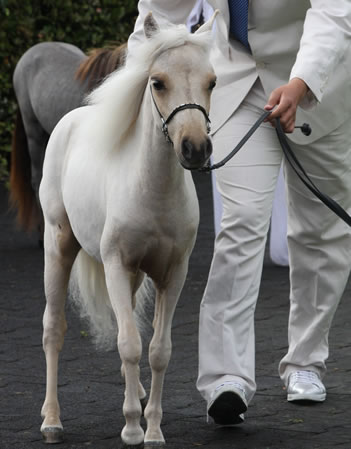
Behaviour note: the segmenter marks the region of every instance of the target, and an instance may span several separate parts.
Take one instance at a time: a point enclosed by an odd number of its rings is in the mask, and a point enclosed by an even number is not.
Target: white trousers
[[[208,402],[215,387],[225,381],[238,381],[244,385],[249,402],[255,393],[255,354],[254,313],[260,285],[265,246],[272,210],[273,196],[282,160],[282,151],[273,128],[268,123],[262,125],[234,158],[216,172],[217,187],[222,197],[223,211],[220,231],[216,237],[215,248],[207,285],[200,309],[199,350],[199,373],[197,387]],[[328,356],[328,335],[334,313],[347,283],[351,265],[351,232],[348,226],[308,191],[289,166],[283,160],[287,194],[288,214],[288,237],[291,291],[288,330],[289,349],[279,366],[279,374],[286,385],[289,373],[297,369],[311,369],[323,376],[326,369],[325,362]],[[314,182],[350,212],[351,208],[351,123],[346,123],[331,134],[308,146],[291,145],[296,155]],[[227,155],[262,113],[262,108],[266,103],[266,97],[258,80],[240,107],[231,118],[213,137],[215,163]]]
[[[283,172],[283,164],[281,165],[275,189],[273,201],[272,214],[270,225],[269,254],[271,259],[276,265],[283,266],[289,266],[287,239],[287,211],[285,193],[285,184]],[[212,181],[212,190],[214,214],[214,229],[216,237],[221,228],[221,221],[223,208],[221,195],[218,191],[216,184],[216,178],[215,171],[211,171]]]
[[[289,266],[287,239],[287,213],[285,189],[285,184],[283,172],[283,166],[281,166],[274,195],[273,204],[272,215],[270,228],[269,251],[271,260],[276,264],[282,266]]]

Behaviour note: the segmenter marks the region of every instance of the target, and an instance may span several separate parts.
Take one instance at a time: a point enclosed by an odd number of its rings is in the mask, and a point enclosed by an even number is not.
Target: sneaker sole
[[[299,401],[317,402],[321,402],[325,401],[326,397],[326,394],[313,395],[301,394],[288,394],[287,396],[287,400],[290,402]]]
[[[239,395],[232,391],[226,391],[221,394],[208,409],[208,414],[214,419],[215,423],[219,425],[226,426],[242,423],[243,419],[239,415],[247,411],[247,406]]]

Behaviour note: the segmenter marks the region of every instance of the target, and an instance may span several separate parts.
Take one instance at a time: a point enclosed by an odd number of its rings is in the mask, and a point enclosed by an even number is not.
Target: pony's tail
[[[11,209],[17,211],[17,222],[19,226],[28,231],[32,231],[39,223],[40,217],[40,211],[36,199],[35,193],[31,183],[31,164],[26,134],[21,113],[18,108],[16,119],[14,132],[12,138],[11,162],[10,175],[10,193],[9,200]]]
[[[114,312],[109,297],[106,285],[104,268],[102,264],[89,256],[85,251],[81,249],[77,257],[73,267],[70,283],[70,297],[77,308],[82,318],[87,320],[89,324],[89,330],[94,342],[99,349],[108,350],[116,347],[117,339],[117,324]],[[145,330],[145,305],[152,297],[150,288],[148,287],[149,281],[145,278],[136,295],[135,302],[136,306],[134,310],[137,326],[142,334]]]

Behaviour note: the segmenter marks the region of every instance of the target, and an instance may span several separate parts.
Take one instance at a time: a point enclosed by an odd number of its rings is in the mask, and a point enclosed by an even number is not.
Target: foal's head
[[[216,77],[209,60],[209,50],[208,45],[203,45],[200,36],[198,44],[195,35],[186,42],[162,52],[155,60],[151,66],[149,78],[155,120],[162,128],[162,119],[167,122],[163,129],[167,139],[172,143],[177,156],[182,166],[187,169],[194,169],[199,168],[206,164],[212,152],[212,143],[208,136],[209,128],[209,113],[211,93],[216,83]],[[158,25],[150,14],[145,21],[145,32],[148,37],[153,37],[158,31]],[[200,28],[197,33],[201,34],[204,30]]]

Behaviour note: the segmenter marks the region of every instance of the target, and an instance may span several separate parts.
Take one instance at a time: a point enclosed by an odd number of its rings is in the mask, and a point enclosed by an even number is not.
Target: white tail
[[[77,307],[82,318],[87,319],[90,326],[90,333],[93,338],[94,342],[98,348],[107,350],[115,348],[117,344],[117,323],[107,290],[103,265],[88,255],[85,251],[81,249],[77,257],[73,267],[70,281],[69,294],[70,298]],[[147,317],[146,308],[147,304],[153,299],[152,281],[145,277],[135,296],[135,305],[134,314],[138,327],[142,334],[146,328]]]

